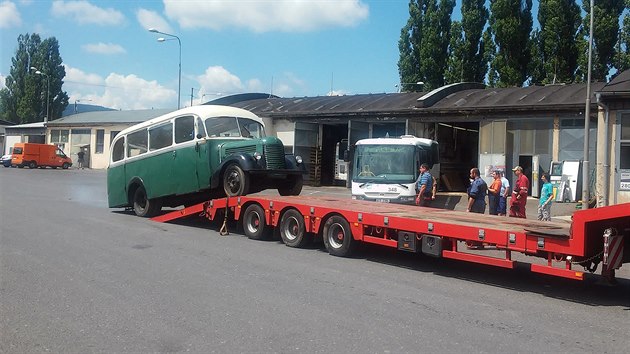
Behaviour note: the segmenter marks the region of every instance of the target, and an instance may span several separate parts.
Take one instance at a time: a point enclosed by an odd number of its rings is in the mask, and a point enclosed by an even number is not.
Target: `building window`
[[[58,130],[51,130],[51,132],[50,143],[55,145],[62,150],[65,150],[65,145],[68,143],[69,139],[69,130],[60,130],[56,129]]]
[[[98,154],[102,154],[104,150],[104,130],[100,129],[99,128],[96,132],[96,146],[95,153]]]
[[[620,148],[619,169],[625,169],[630,170],[630,114],[621,114],[621,123],[620,130],[621,128],[620,144]]]

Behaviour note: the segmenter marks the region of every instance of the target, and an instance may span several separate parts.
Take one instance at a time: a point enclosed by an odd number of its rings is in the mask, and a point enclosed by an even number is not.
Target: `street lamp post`
[[[44,123],[47,123],[49,114],[49,103],[50,87],[49,89],[50,82],[49,75],[46,74],[34,67],[30,67],[31,70],[35,70],[35,74],[45,76],[47,81],[47,86],[46,111],[46,115],[44,118]]]
[[[590,196],[589,173],[589,153],[590,123],[591,91],[590,93],[591,81],[592,53],[594,14],[593,15],[594,8],[594,0],[590,0],[590,24],[589,35],[588,58],[587,81],[586,92],[584,136],[584,149],[583,154],[584,154],[582,170],[582,209],[588,209],[589,207]]]
[[[160,31],[154,28],[150,28],[149,30],[150,32],[162,34],[166,36],[172,37],[178,41],[179,47],[179,64],[178,85],[178,104],[177,108],[180,109],[181,97],[181,41],[179,37],[175,35],[163,32]],[[160,38],[156,39],[160,42],[163,42],[167,40],[169,40],[165,38]]]
[[[394,85],[398,90],[399,94],[401,92],[402,88],[402,86],[406,84],[409,85],[424,85],[424,82],[420,81],[416,82],[409,82],[399,83]]]

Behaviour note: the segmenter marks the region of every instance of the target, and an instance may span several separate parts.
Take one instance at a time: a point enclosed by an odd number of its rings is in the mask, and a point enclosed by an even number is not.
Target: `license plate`
[[[388,199],[376,199],[376,202],[384,203],[388,203],[391,201]]]

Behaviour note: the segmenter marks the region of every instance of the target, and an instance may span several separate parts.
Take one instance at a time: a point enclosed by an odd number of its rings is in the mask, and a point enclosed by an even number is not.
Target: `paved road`
[[[3,189],[0,201],[0,353],[45,352],[269,352],[579,352],[625,353],[630,345],[630,273],[627,265],[621,269],[619,287],[602,286],[592,277],[581,283],[534,274],[520,268],[512,271],[431,258],[372,247],[363,247],[355,258],[330,257],[318,244],[309,249],[290,249],[275,241],[252,241],[236,233],[219,237],[216,227],[196,219],[174,224],[160,224],[106,207],[105,171],[77,170],[37,170],[0,168],[0,179]],[[306,189],[305,193],[329,193],[330,189]]]

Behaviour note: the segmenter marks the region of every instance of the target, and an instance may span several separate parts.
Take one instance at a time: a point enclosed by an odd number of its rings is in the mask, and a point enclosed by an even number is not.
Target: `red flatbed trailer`
[[[602,261],[602,275],[610,281],[614,281],[615,270],[621,267],[623,263],[630,263],[630,252],[623,252],[624,244],[630,241],[630,203],[585,210],[579,210],[574,213],[572,222],[546,222],[405,205],[378,203],[330,197],[296,196],[272,196],[252,195],[236,197],[215,199],[156,217],[151,220],[164,222],[192,215],[202,215],[211,220],[226,221],[231,218],[242,223],[244,233],[251,239],[263,239],[274,230],[289,247],[304,247],[317,235],[321,236],[329,253],[338,256],[348,256],[359,241],[411,252],[421,252],[431,256],[447,258],[513,269],[517,263],[512,258],[512,251],[544,259],[541,264],[531,264],[530,271],[582,281],[584,273],[573,269],[573,265],[580,265],[593,272]],[[480,244],[500,250],[502,257],[464,251],[461,242]]]

